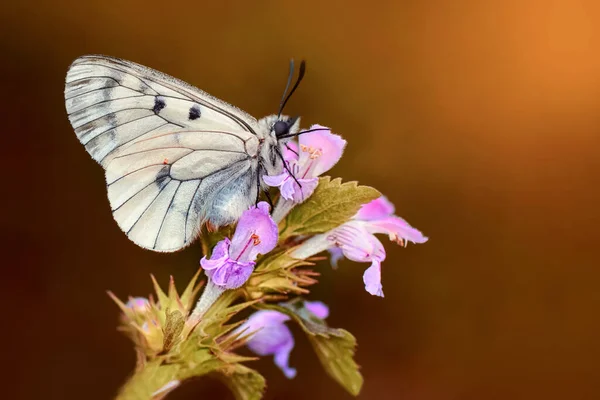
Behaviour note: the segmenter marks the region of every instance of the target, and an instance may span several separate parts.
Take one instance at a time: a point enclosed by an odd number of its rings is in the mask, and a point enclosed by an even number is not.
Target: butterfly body
[[[177,79],[132,62],[103,56],[83,56],[74,61],[67,74],[65,92],[66,106],[70,121],[79,139],[89,153],[105,170],[109,201],[115,220],[131,240],[142,247],[157,251],[176,251],[188,245],[195,239],[202,224],[207,222],[216,227],[234,223],[243,211],[255,203],[262,185],[262,176],[279,174],[284,164],[279,156],[285,140],[278,140],[274,127],[279,120],[285,123],[290,134],[298,131],[299,120],[283,116],[272,115],[258,120],[243,111]]]

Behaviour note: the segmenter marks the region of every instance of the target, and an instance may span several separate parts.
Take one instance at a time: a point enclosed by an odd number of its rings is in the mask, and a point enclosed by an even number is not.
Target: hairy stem
[[[280,197],[277,204],[274,209],[272,214],[272,218],[277,224],[287,216],[287,215],[295,205],[293,201],[287,200],[282,197]]]
[[[210,278],[202,294],[188,320],[189,323],[193,323],[195,325],[215,302],[225,291],[226,289],[223,288],[214,284]]]

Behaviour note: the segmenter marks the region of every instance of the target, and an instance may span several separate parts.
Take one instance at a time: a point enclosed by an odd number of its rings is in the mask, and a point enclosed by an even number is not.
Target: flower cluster
[[[387,256],[384,245],[376,235],[385,235],[393,242],[404,247],[409,243],[424,243],[429,239],[395,214],[395,206],[375,189],[321,176],[340,160],[347,142],[324,126],[314,124],[308,131],[298,133],[298,141],[289,141],[283,154],[285,167],[279,175],[261,177],[266,184],[279,190],[276,206],[272,210],[268,202],[259,202],[242,214],[233,231],[208,232],[202,237],[207,253],[199,262],[207,278],[206,286],[195,306],[192,300],[199,289],[192,283],[180,298],[171,284],[168,295],[156,288],[159,299],[132,298],[125,304],[119,303],[127,319],[124,327],[145,355],[147,363],[156,359],[163,365],[170,359],[177,359],[180,365],[194,365],[194,373],[167,374],[153,389],[155,394],[175,389],[183,379],[214,371],[228,375],[239,374],[235,381],[248,387],[264,387],[264,378],[253,376],[253,371],[237,364],[245,358],[234,355],[233,350],[244,345],[257,356],[273,356],[273,360],[287,378],[294,378],[298,372],[289,363],[295,341],[287,322],[297,322],[307,334],[326,371],[352,394],[357,394],[362,384],[362,378],[352,358],[356,341],[348,331],[328,327],[325,321],[329,314],[328,306],[319,301],[308,301],[294,295],[305,295],[318,274],[310,269],[317,254],[329,253],[332,266],[336,268],[341,259],[370,264],[363,274],[364,289],[371,295],[383,297],[382,264]],[[259,309],[237,325],[226,325],[233,315],[248,307]],[[207,370],[199,369],[200,355],[216,358],[206,360]],[[246,301],[233,305],[239,299]]]
[[[271,186],[280,188],[281,197],[296,204],[303,202],[313,193],[318,184],[318,176],[332,168],[340,159],[347,142],[339,136],[331,133],[328,128],[318,125],[313,125],[308,133],[300,136],[299,146],[292,142],[288,146],[284,156],[287,167],[282,174],[275,176],[263,176],[264,182]]]
[[[277,245],[278,233],[277,226],[269,214],[269,205],[265,202],[259,202],[257,206],[243,213],[239,221],[234,235],[232,239],[225,238],[214,247],[210,259],[204,257],[200,262],[211,282],[224,289],[235,289],[243,285],[248,279],[253,271],[258,254],[265,254],[272,250]]]
[[[335,268],[342,257],[358,262],[370,262],[371,266],[365,272],[363,276],[366,291],[373,295],[384,297],[381,280],[381,265],[386,256],[384,246],[374,234],[386,234],[392,242],[405,246],[409,242],[424,243],[429,239],[394,213],[395,207],[386,197],[382,196],[363,205],[350,220],[327,232],[313,236],[292,251],[296,258],[305,259],[326,250],[330,251],[332,264]],[[290,142],[284,155],[287,168],[278,176],[264,176],[263,180],[269,185],[280,189],[280,201],[274,213],[281,215],[282,207],[288,213],[291,207],[304,202],[314,193],[319,181],[318,176],[332,168],[340,159],[347,142],[322,125],[312,125],[308,133],[299,135],[299,143]],[[266,254],[276,246],[278,231],[275,222],[268,213],[268,205],[263,202],[242,215],[232,240],[224,239],[215,246],[210,259],[202,258],[201,264],[212,283],[225,289],[234,289],[243,285],[251,274],[258,254]],[[260,329],[248,342],[248,347],[260,356],[274,354],[276,363],[284,372],[287,377],[295,376],[296,371],[287,367],[287,360],[294,343],[289,329],[283,324],[289,317],[276,311],[262,310],[251,316],[244,326],[252,330]]]
[[[266,356],[273,355],[275,364],[282,370],[286,377],[291,378],[295,377],[296,373],[295,369],[289,367],[289,357],[294,345],[294,339],[290,330],[284,323],[290,320],[289,316],[278,311],[272,310],[260,310],[251,315],[249,319],[238,329],[238,333],[248,331],[252,334],[251,339],[246,343],[250,350],[260,356]],[[324,319],[329,315],[329,309],[325,304],[319,301],[304,301],[304,307],[317,318]]]

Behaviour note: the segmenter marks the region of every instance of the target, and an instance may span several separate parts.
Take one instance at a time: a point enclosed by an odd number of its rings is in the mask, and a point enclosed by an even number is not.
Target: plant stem
[[[189,323],[197,323],[208,310],[220,296],[227,290],[223,288],[214,284],[210,278],[202,294],[188,320]]]
[[[327,234],[320,234],[314,236],[310,238],[304,242],[290,253],[291,256],[298,259],[306,259],[330,248],[332,245],[327,239]]]
[[[293,201],[287,200],[282,197],[280,197],[273,211],[272,215],[272,219],[278,224],[291,210],[295,205]]]

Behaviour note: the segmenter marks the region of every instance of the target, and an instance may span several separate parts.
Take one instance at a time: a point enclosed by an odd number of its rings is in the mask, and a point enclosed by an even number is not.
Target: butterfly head
[[[299,132],[300,122],[300,117],[291,117],[283,115],[271,115],[260,120],[259,125],[261,128],[258,133],[260,144],[260,156],[262,165],[268,171],[268,175],[274,175],[280,173],[283,168],[283,163],[281,156],[286,142],[289,141],[291,136]]]
[[[274,123],[271,130],[273,135],[280,141],[284,140],[291,135],[296,134],[299,130],[300,118],[297,116],[294,117],[280,116]]]

